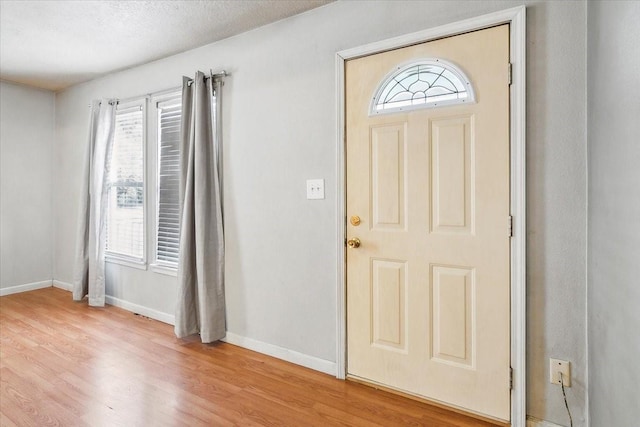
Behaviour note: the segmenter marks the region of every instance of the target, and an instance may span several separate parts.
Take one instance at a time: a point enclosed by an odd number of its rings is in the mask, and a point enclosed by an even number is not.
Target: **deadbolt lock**
[[[353,226],[356,226],[360,225],[361,221],[360,217],[356,215],[352,216],[351,215],[350,222]]]

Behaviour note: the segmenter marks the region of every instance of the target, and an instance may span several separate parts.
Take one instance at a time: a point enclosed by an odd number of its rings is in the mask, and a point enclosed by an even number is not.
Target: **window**
[[[158,125],[157,132],[157,216],[156,239],[156,264],[177,269],[179,248],[179,219],[180,215],[179,202],[179,165],[180,157],[179,148],[181,115],[182,109],[180,93],[176,93],[157,103],[157,121]]]
[[[467,103],[474,103],[475,97],[471,83],[460,69],[449,62],[439,59],[426,59],[401,66],[389,74],[377,90],[372,102],[370,114],[376,114],[412,110],[420,108],[430,108],[448,105]]]
[[[114,138],[106,171],[107,177],[108,205],[106,219],[106,251],[110,258],[119,258],[140,263],[144,262],[145,195],[144,176],[144,100],[118,108],[116,114]]]

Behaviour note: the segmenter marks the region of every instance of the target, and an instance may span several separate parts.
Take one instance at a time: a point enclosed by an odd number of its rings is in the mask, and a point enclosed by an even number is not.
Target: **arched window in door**
[[[370,115],[395,112],[475,102],[475,96],[472,85],[462,70],[450,62],[436,58],[428,58],[399,66],[388,75],[379,86],[372,101]]]

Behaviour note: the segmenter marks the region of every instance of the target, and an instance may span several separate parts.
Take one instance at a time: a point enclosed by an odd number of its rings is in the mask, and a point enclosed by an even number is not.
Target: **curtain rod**
[[[180,91],[182,87],[178,86],[172,88],[140,95],[135,96],[122,99],[116,98],[109,102],[110,105],[115,105],[132,101],[143,99],[149,99],[160,96]],[[91,108],[92,104],[91,102],[87,107]]]
[[[132,101],[143,99],[149,99],[160,96],[168,94],[175,92],[179,92],[181,90],[181,86],[177,86],[172,88],[145,94],[127,98],[121,99],[116,99],[116,104],[123,104]]]
[[[223,78],[228,76],[229,74],[225,71],[227,70],[222,70],[215,73],[210,68],[210,72],[209,76],[205,76],[205,79],[210,78],[212,79],[217,78]],[[189,79],[187,84],[190,86],[193,82],[193,79]]]
[[[123,99],[116,99],[109,104],[117,104],[124,103],[141,99],[149,99],[153,97],[162,95],[181,90],[181,86],[177,87],[160,91],[136,96]],[[210,68],[210,72],[209,76],[205,76],[205,78],[221,78],[229,76],[225,69],[214,73]],[[188,84],[189,85],[193,84],[193,79],[189,79]],[[89,104],[88,107],[91,108],[92,104]]]

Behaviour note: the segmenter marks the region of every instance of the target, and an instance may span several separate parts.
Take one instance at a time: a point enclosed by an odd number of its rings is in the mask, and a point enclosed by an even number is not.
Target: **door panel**
[[[372,341],[373,345],[399,350],[406,351],[406,291],[407,287],[406,262],[386,260],[372,259],[372,310],[371,329],[373,333]]]
[[[473,367],[473,358],[474,350],[473,345],[474,309],[475,305],[474,296],[474,278],[473,269],[458,267],[432,266],[431,322],[432,326],[431,336],[432,360],[447,363],[456,363],[462,366]]]
[[[473,163],[470,158],[473,148],[471,144],[473,132],[471,127],[472,117],[468,116],[460,118],[444,118],[431,121],[431,160],[430,169],[432,173],[432,180],[431,205],[433,222],[432,231],[442,233],[462,233],[467,234],[471,233],[472,205]]]
[[[360,215],[361,224],[347,226],[347,238],[359,237],[362,246],[347,250],[347,307],[348,375],[494,418],[508,420],[510,411],[509,360],[510,337],[509,274],[509,89],[507,79],[509,56],[509,29],[506,25],[346,61],[347,216]],[[410,60],[440,58],[460,66],[475,87],[476,103],[369,116],[371,97],[390,71]]]
[[[404,190],[406,178],[405,161],[404,157],[406,143],[405,139],[404,124],[395,124],[371,128],[371,152],[370,169],[371,173],[370,186],[372,190],[372,215],[374,227],[378,229],[395,229],[404,228],[406,199]]]

